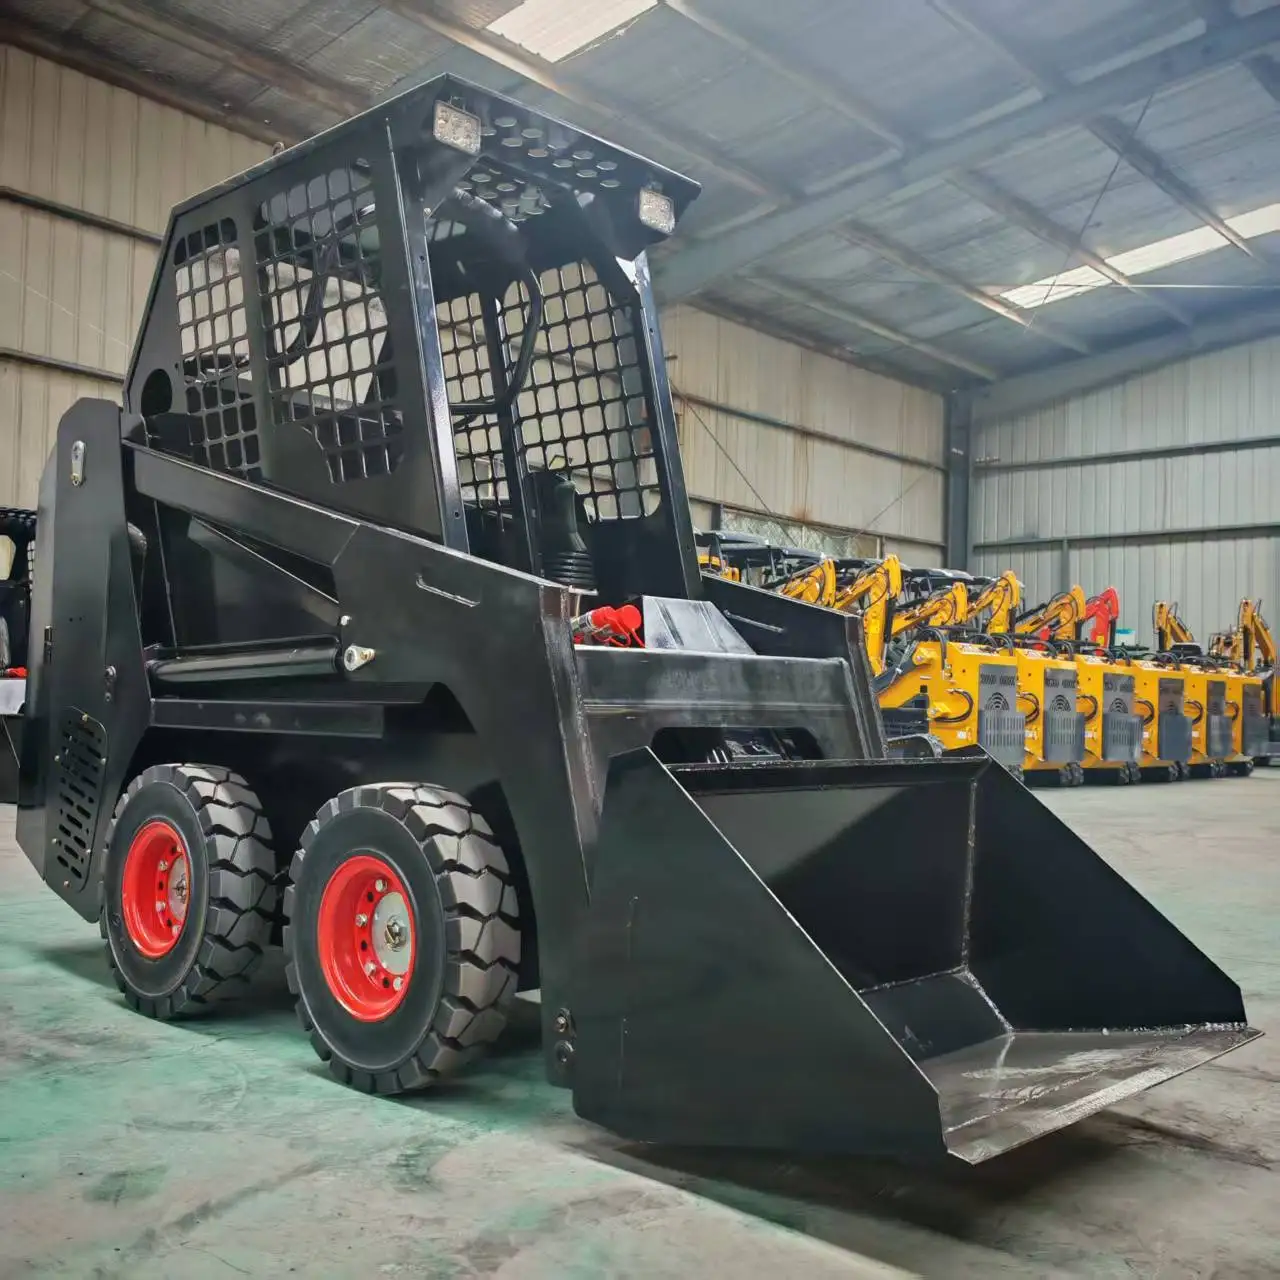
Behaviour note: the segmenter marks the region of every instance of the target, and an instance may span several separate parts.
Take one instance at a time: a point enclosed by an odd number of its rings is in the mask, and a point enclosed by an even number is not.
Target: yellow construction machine
[[[1085,718],[1085,756],[1082,762],[1086,779],[1108,780],[1122,786],[1140,780],[1142,722],[1135,710],[1135,678],[1130,657],[1115,646],[1120,599],[1115,588],[1110,586],[1087,600],[1084,616],[1076,626],[1072,640],[1077,670],[1077,704]]]
[[[1134,679],[1135,706],[1141,718],[1142,730],[1140,765],[1144,781],[1178,781],[1188,776],[1192,747],[1192,723],[1185,710],[1185,677],[1174,655],[1157,653],[1136,646],[1117,650],[1129,659]]]
[[[895,605],[880,673],[874,681],[887,733],[893,736],[930,733],[947,752],[979,745],[1010,771],[1020,775],[1025,752],[1026,718],[1018,706],[1018,664],[1011,638],[968,632],[963,626],[971,611],[966,576],[930,570],[907,574],[908,598]]]
[[[1080,785],[1084,779],[1085,719],[1077,707],[1078,676],[1074,654],[1057,640],[1058,633],[1073,635],[1084,615],[1087,603],[1083,590],[1078,585],[1037,607],[1013,616],[1009,632],[1014,644],[1018,667],[1018,698],[1023,703],[1026,722],[1024,769],[1027,780],[1053,781],[1064,786]]]
[[[1233,715],[1229,709],[1229,684],[1236,685],[1234,720],[1239,721],[1241,700],[1239,690],[1243,677],[1220,658],[1206,653],[1180,615],[1176,604],[1158,600],[1153,607],[1153,628],[1157,652],[1175,658],[1183,677],[1184,706],[1191,722],[1191,750],[1187,768],[1192,777],[1222,777],[1235,753],[1233,745]]]
[[[1245,599],[1240,602],[1235,630],[1212,637],[1210,652],[1227,662],[1233,674],[1232,689],[1235,706],[1233,717],[1233,754],[1229,766],[1232,772],[1243,774],[1250,772],[1254,764],[1268,765],[1280,759],[1280,662],[1273,632],[1261,613],[1261,602]]]

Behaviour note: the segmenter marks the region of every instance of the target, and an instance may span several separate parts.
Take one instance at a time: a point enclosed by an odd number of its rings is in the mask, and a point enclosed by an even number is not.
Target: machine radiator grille
[[[56,815],[54,829],[57,863],[77,882],[83,883],[88,870],[101,794],[106,753],[106,735],[102,725],[77,709],[68,709],[63,716],[57,741],[55,778],[56,796]]]
[[[1193,727],[1191,720],[1184,714],[1162,711],[1159,716],[1157,725],[1158,735],[1157,755],[1160,760],[1178,762],[1188,762],[1191,756]]]
[[[1079,762],[1084,756],[1086,717],[1081,713],[1054,707],[1045,713],[1043,748],[1045,761],[1055,763]]]
[[[1023,764],[1025,752],[1026,722],[1023,712],[989,709],[978,712],[978,742],[995,759],[1006,766],[1017,767]]]
[[[1242,729],[1243,755],[1254,757],[1260,757],[1268,755],[1269,723],[1265,710],[1263,687],[1258,684],[1250,684],[1243,687],[1241,713],[1243,720]]]
[[[1208,719],[1206,738],[1207,755],[1212,759],[1221,760],[1234,754],[1233,731],[1232,721],[1226,716],[1211,715]]]
[[[1123,711],[1106,711],[1102,718],[1102,759],[1108,762],[1139,762],[1141,757],[1142,729],[1141,719],[1135,714]],[[1127,677],[1130,681],[1130,692],[1132,695],[1132,677]]]

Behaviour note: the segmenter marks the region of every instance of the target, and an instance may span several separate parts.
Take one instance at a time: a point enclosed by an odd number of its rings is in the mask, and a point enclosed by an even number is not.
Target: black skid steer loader
[[[18,816],[19,843],[52,889],[102,929],[120,990],[142,1014],[178,1018],[239,989],[278,934],[311,1043],[341,1081],[384,1094],[426,1085],[457,1069],[499,1034],[516,988],[540,989],[544,1063],[583,1116],[633,1139],[982,1160],[1214,1058],[1254,1038],[1234,983],[983,752],[945,760],[889,760],[856,620],[699,571],[646,252],[671,234],[697,187],[641,157],[470,84],[435,80],[280,155],[173,212],[120,408],[82,400],[64,418],[41,486]]]

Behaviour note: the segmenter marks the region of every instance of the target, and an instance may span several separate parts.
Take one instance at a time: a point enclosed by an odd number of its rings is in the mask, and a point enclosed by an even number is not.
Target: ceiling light
[[[1157,241],[1110,257],[1106,260],[1109,266],[1129,277],[1138,277],[1216,251],[1229,243],[1221,234],[1206,225],[1191,231]],[[1107,276],[1086,265],[1032,283],[1001,292],[1000,297],[1020,308],[1031,309],[1093,290],[1108,283]],[[1276,203],[1226,219],[1227,225],[1244,239],[1251,239],[1280,231],[1280,203]]]
[[[488,30],[549,61],[556,62],[568,57],[656,6],[658,0],[525,0],[490,24]]]

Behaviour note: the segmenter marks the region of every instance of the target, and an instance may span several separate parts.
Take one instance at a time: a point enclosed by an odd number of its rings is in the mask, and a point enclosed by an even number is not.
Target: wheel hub
[[[322,894],[317,926],[317,949],[322,971],[331,994],[346,1011],[361,1022],[379,1021],[391,1015],[405,998],[416,953],[413,920],[407,888],[385,860],[370,854],[358,854],[344,861],[332,874]]]
[[[121,912],[126,932],[134,947],[146,958],[158,959],[173,949],[185,926],[190,896],[190,860],[184,840],[175,827],[165,820],[157,819],[147,823],[135,833],[125,857],[121,885]]]

